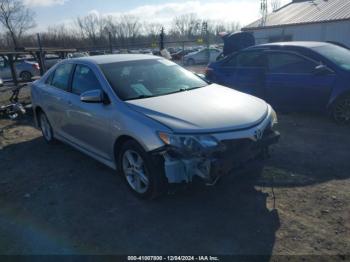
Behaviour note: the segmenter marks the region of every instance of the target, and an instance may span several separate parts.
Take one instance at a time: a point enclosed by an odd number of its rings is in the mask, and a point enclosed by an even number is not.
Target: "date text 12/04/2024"
[[[218,257],[214,256],[128,256],[128,261],[220,261],[220,259]]]

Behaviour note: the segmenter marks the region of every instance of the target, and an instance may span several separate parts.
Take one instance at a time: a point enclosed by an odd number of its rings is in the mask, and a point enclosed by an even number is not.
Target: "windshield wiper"
[[[153,95],[140,95],[135,97],[127,99],[126,100],[126,101],[133,100],[141,99],[146,98],[150,98],[155,96]]]
[[[205,86],[200,86],[188,88],[187,91],[190,90],[202,88],[208,85],[203,85]]]
[[[168,93],[169,94],[179,93],[182,92],[189,91],[191,90],[201,88],[206,86],[199,86],[197,87],[185,88],[181,88],[175,91]]]

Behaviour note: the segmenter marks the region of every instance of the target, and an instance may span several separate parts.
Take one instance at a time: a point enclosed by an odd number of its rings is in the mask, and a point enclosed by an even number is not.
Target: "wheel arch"
[[[37,106],[33,109],[34,113],[34,119],[36,127],[40,127],[39,115],[40,113],[44,113],[44,110],[39,106]]]
[[[19,74],[19,75],[21,78],[24,73],[28,73],[32,78],[33,76],[32,72],[31,72],[28,70],[22,70]]]
[[[334,105],[341,99],[347,96],[350,96],[350,90],[346,90],[342,92],[337,95],[332,96],[332,97],[329,102],[327,108],[328,112],[331,112],[333,108]]]
[[[144,148],[142,144],[136,139],[133,137],[129,135],[120,135],[116,140],[113,147],[113,151],[115,160],[115,162],[118,169],[118,157],[120,153],[122,145],[128,141],[134,141],[138,143],[142,148]]]

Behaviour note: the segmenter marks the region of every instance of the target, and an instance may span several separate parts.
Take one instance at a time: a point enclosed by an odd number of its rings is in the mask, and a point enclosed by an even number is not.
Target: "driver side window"
[[[68,64],[65,64],[58,66],[54,73],[51,85],[57,88],[62,90],[67,91],[69,90],[69,80],[71,73],[72,67],[73,69],[73,64],[66,63]]]
[[[77,65],[74,74],[72,84],[72,93],[79,95],[87,91],[95,90],[98,89],[102,90],[102,88],[97,78],[96,78],[95,74],[89,67],[82,65]]]
[[[279,74],[312,74],[317,66],[314,62],[303,57],[299,56],[295,54],[285,53],[275,52],[277,53],[272,53],[268,54],[268,66],[270,73]]]

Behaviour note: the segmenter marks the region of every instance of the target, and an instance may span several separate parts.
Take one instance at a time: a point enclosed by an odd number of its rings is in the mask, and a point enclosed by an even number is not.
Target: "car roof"
[[[313,48],[322,46],[331,45],[331,44],[324,42],[306,41],[295,41],[291,42],[280,42],[257,45],[252,47],[247,48],[249,49],[262,48],[270,48],[289,47],[294,47],[309,48]]]
[[[112,54],[110,55],[104,55],[92,56],[76,58],[75,58],[70,61],[78,61],[82,62],[84,61],[96,64],[105,64],[121,62],[136,61],[140,60],[155,59],[161,59],[161,57],[151,55],[139,54]]]

